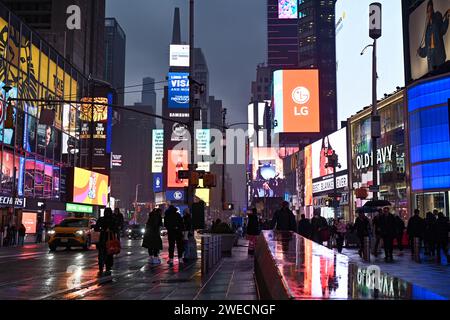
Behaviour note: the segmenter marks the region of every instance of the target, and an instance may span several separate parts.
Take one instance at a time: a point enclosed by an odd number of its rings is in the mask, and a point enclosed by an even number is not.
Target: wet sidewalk
[[[403,254],[402,256],[398,250],[394,250],[394,263],[388,263],[384,261],[384,254],[382,250],[378,251],[381,253],[376,257],[372,254],[370,263],[366,263],[359,255],[357,249],[348,249],[344,248],[342,253],[349,257],[350,261],[357,263],[362,266],[366,266],[375,265],[380,267],[381,271],[432,291],[437,294],[450,299],[450,265],[444,265],[438,264],[432,259],[422,259],[422,263],[418,263],[412,260],[411,255],[411,251],[408,249],[403,250]]]
[[[167,252],[162,253],[162,265],[154,266],[149,264],[137,265],[127,273],[112,277],[112,281],[96,286],[85,288],[57,297],[51,297],[55,299],[118,300],[257,300],[257,292],[253,274],[253,257],[247,255],[247,241],[239,239],[239,246],[234,247],[230,257],[223,257],[219,264],[206,275],[201,275],[201,259],[189,264],[179,265],[176,261],[172,268],[167,263]]]

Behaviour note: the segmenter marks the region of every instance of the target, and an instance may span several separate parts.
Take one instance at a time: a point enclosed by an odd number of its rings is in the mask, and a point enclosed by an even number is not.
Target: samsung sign
[[[176,108],[180,109],[181,108],[189,108],[189,73],[168,73],[168,94],[169,98],[168,103],[168,108],[172,108],[172,109]]]

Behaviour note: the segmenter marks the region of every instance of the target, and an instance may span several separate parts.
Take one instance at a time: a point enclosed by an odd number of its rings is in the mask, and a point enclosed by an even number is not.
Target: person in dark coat
[[[395,221],[395,225],[396,233],[395,238],[397,242],[397,245],[401,256],[403,253],[403,243],[402,245],[403,236],[405,228],[405,224],[403,220],[400,216],[401,215],[396,215],[395,217],[394,215]]]
[[[378,251],[380,242],[382,237],[381,236],[381,228],[380,219],[383,214],[382,210],[380,209],[379,208],[377,215],[373,218],[372,222],[374,235],[375,237],[375,242],[373,250],[373,254],[376,258],[378,255]]]
[[[258,217],[256,208],[254,208],[249,212],[248,216],[247,237],[249,241],[248,253],[251,254],[254,252],[256,244],[257,237],[260,233],[260,229]]]
[[[298,234],[306,238],[310,239],[311,237],[311,224],[310,220],[305,217],[305,214],[301,214],[301,218],[298,224]]]
[[[393,241],[395,237],[397,232],[396,225],[396,221],[394,215],[390,213],[389,207],[383,207],[383,213],[380,217],[380,222],[381,236],[383,240],[384,245],[385,257],[385,262],[393,262]]]
[[[370,229],[370,223],[368,218],[367,218],[362,210],[357,210],[358,216],[355,220],[354,227],[356,231],[359,241],[359,248],[358,252],[360,256],[362,256],[364,245],[364,239],[365,237],[369,237]]]
[[[323,235],[328,229],[328,224],[325,218],[321,216],[320,209],[314,211],[314,216],[311,220],[311,232],[312,240],[322,245],[324,241],[329,241],[326,239],[324,239]]]
[[[437,262],[440,263],[441,261],[441,250],[448,260],[448,234],[450,230],[449,229],[449,222],[448,218],[444,216],[445,215],[441,212],[438,213],[438,218],[435,225],[436,235],[436,242]]]
[[[116,220],[113,215],[112,209],[107,207],[104,211],[104,216],[99,218],[96,223],[94,230],[100,232],[100,236],[99,241],[97,245],[98,255],[99,276],[102,276],[105,265],[106,267],[106,271],[104,274],[107,276],[111,275],[111,270],[113,266],[113,255],[108,255],[106,244],[109,238],[113,235],[117,235],[117,229]]]
[[[161,209],[157,208],[152,211],[149,215],[148,220],[146,224],[146,227],[142,245],[143,247],[148,249],[150,263],[155,264],[159,264],[162,262],[159,258],[159,252],[163,249],[163,245],[160,233],[160,229],[162,226],[162,213]]]
[[[183,214],[183,226],[184,232],[187,232],[188,236],[188,237],[193,236],[192,222],[192,218],[190,213],[188,209],[184,209]]]
[[[291,231],[295,232],[296,230],[296,226],[295,217],[293,213],[289,208],[289,204],[287,201],[283,201],[282,204],[281,209],[280,209],[275,212],[271,222],[271,229],[274,229],[276,226],[276,230],[281,231]]]
[[[20,224],[20,226],[18,230],[18,244],[19,246],[23,246],[24,244],[24,240],[26,233],[26,227],[22,224]]]
[[[436,243],[435,234],[435,227],[436,219],[433,213],[431,212],[427,212],[425,220],[424,240],[425,246],[425,255],[428,255],[434,257],[435,255],[435,241]]]
[[[172,266],[173,264],[175,245],[177,246],[178,258],[178,263],[183,263],[182,257],[183,255],[183,239],[182,232],[184,231],[183,220],[176,208],[171,204],[164,214],[164,225],[167,229],[169,246],[169,255],[168,264]]]
[[[409,244],[411,249],[411,253],[414,254],[414,238],[419,238],[421,243],[421,240],[422,242],[425,226],[425,221],[420,216],[420,211],[417,209],[414,210],[414,214],[409,220],[407,226],[407,232],[409,240]]]
[[[121,236],[121,233],[124,226],[124,218],[122,213],[121,213],[119,208],[116,208],[114,211],[114,217],[116,221],[116,225],[118,230],[118,238],[122,237]]]

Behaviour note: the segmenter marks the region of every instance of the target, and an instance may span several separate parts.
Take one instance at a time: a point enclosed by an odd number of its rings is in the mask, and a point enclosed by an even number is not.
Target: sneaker
[[[110,270],[108,270],[103,274],[106,276],[111,276],[111,274],[112,274]]]
[[[97,276],[98,277],[102,277],[103,275],[103,271],[98,271]]]
[[[157,265],[161,264],[161,262],[160,258],[156,257],[155,256],[153,262],[156,266]]]

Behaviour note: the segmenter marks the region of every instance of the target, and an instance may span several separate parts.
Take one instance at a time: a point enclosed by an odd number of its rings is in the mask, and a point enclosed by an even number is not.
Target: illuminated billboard
[[[175,109],[185,109],[189,108],[189,73],[176,73],[172,72],[168,74],[168,108]]]
[[[75,203],[95,205],[106,206],[108,202],[108,176],[100,174],[96,172],[91,171],[75,167],[73,173],[73,202]]]
[[[318,70],[310,69],[312,70],[278,70],[274,72],[274,96],[275,124],[274,133],[313,133],[320,132],[319,76]]]
[[[296,19],[298,16],[298,6],[297,1],[299,0],[278,0],[278,18],[281,19]]]
[[[189,67],[190,59],[190,51],[189,53],[190,48],[189,45],[170,45],[170,58],[169,65],[172,67]]]
[[[436,0],[431,2],[425,1],[412,12],[409,17],[409,51],[411,74],[411,79],[417,79],[430,72],[440,68],[450,59],[450,32],[448,32],[450,7],[450,0]],[[430,20],[428,11],[432,15]]]
[[[337,188],[342,188],[348,186],[347,163],[347,129],[343,128],[317,141],[312,144],[312,169],[313,189],[313,193],[318,193],[335,189],[334,188],[333,176],[333,168],[331,167],[325,168],[328,161],[327,155],[331,155],[334,151],[338,157],[338,161],[341,166],[336,168],[336,174],[337,178],[336,180]]]
[[[278,150],[275,148],[269,148],[265,147],[257,148],[253,148],[252,161],[252,197],[255,198],[281,197],[284,195],[285,183],[283,172],[283,161],[279,156]]]
[[[164,148],[164,130],[162,129],[153,129],[152,134],[152,162],[151,169],[153,173],[162,173],[163,164]]]
[[[188,170],[188,150],[168,150],[167,183],[167,188],[180,188],[188,186],[188,179],[182,179],[178,178],[177,172],[181,170]]]
[[[197,152],[198,155],[203,155],[207,156],[210,155],[210,129],[197,129],[196,132]]]
[[[397,86],[403,87],[405,83],[404,70],[402,11],[402,1],[384,0],[337,0],[336,5],[336,78],[338,120],[343,121],[366,106],[371,105],[372,101],[372,48],[368,47],[363,55],[361,55],[362,49],[373,42],[369,37],[369,7],[372,2],[378,2],[382,4],[382,20],[383,35],[377,41],[377,59],[385,62],[377,64],[377,72],[379,79],[377,83],[378,89],[378,99],[384,98],[384,93],[388,94],[395,91]]]
[[[25,226],[26,230],[26,234],[35,234],[36,232],[37,217],[37,213],[31,212],[23,212],[22,215],[22,224]]]
[[[305,175],[305,205],[310,207],[313,203],[313,194],[312,189],[313,191],[312,182],[312,145],[307,145],[304,150],[305,172],[304,177]]]

